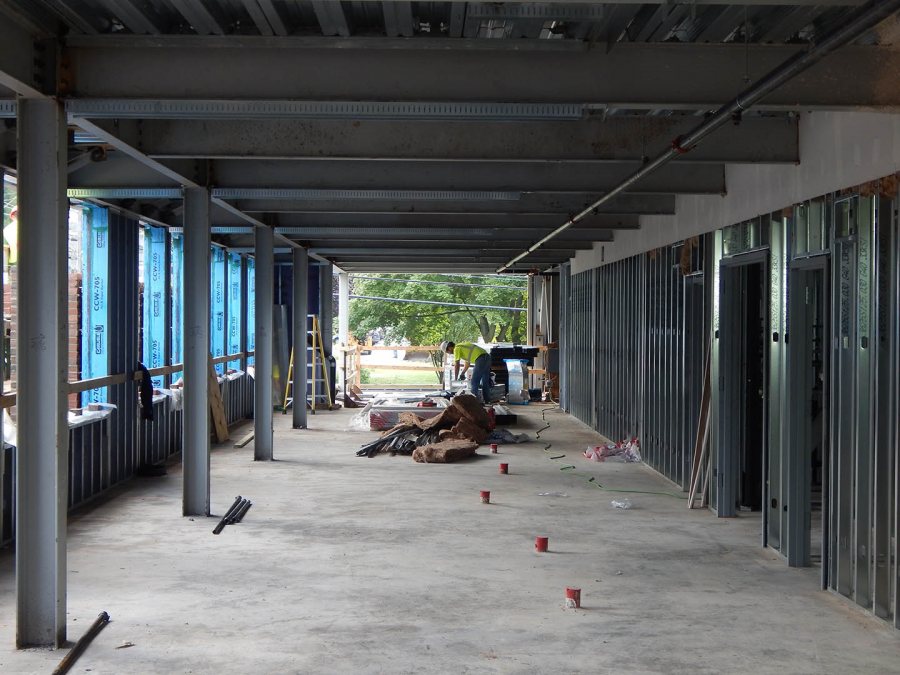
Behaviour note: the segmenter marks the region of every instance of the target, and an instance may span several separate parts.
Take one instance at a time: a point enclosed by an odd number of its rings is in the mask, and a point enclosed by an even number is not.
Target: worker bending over
[[[491,359],[489,353],[475,343],[467,342],[456,344],[451,341],[445,341],[441,343],[441,348],[444,353],[452,355],[454,360],[454,379],[462,379],[470,366],[474,369],[470,383],[470,389],[473,395],[479,396],[478,388],[481,387],[483,403],[490,403],[491,399],[490,392],[491,382],[490,378],[491,368]],[[460,372],[460,363],[464,364]]]

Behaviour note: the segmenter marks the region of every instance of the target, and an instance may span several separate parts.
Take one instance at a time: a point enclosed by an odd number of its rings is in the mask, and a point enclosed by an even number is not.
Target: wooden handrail
[[[126,372],[66,383],[67,393],[78,393],[102,387],[123,384],[129,380]],[[170,365],[148,369],[151,377],[176,373],[184,369],[183,362]],[[210,359],[213,364],[223,363],[255,355],[255,350],[240,352]],[[14,390],[0,394],[0,409],[5,409],[13,407],[17,404],[17,394]],[[133,381],[140,382],[144,376],[141,371],[135,371],[132,377]]]

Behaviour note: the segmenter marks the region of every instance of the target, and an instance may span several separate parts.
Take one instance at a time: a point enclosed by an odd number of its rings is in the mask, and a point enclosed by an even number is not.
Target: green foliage
[[[17,192],[16,187],[13,183],[4,180],[2,185],[0,185],[0,191],[3,195],[2,224],[3,227],[10,223],[10,216],[12,209],[16,207],[17,203]],[[0,180],[2,180],[2,172],[0,172]]]
[[[522,342],[525,331],[525,312],[394,302],[382,300],[353,299],[350,310],[350,331],[362,341],[369,331],[385,329],[386,342],[396,344],[405,339],[414,345],[437,344],[443,340],[464,341],[483,338],[485,342]],[[371,279],[351,278],[351,293],[357,295],[504,307],[525,307],[526,297],[524,278],[515,276],[473,277],[465,275],[415,274],[373,275]],[[390,279],[459,283],[468,285],[453,286],[430,283],[402,283]]]
[[[371,371],[367,369],[360,369],[360,384],[367,384],[371,383],[372,375]]]

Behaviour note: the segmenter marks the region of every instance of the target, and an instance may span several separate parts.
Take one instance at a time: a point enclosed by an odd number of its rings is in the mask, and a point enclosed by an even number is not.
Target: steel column
[[[573,311],[572,305],[571,276],[570,263],[565,263],[560,266],[559,316],[558,376],[558,405],[563,412],[569,412],[569,390],[570,384],[568,364],[568,354],[571,349],[571,330]]]
[[[307,250],[299,247],[292,250],[293,260],[293,342],[294,362],[292,387],[293,393],[293,429],[307,428],[307,408],[306,404],[307,380],[307,345],[308,283],[308,255]],[[342,281],[347,278],[347,273],[342,273]]]
[[[210,196],[207,188],[186,188],[184,192],[184,347],[183,495],[183,516],[209,515],[210,493],[210,443],[208,383],[210,308]]]
[[[254,460],[273,460],[273,420],[272,416],[273,394],[273,310],[274,288],[274,231],[269,227],[258,227],[255,232],[255,304],[256,308],[255,325],[256,334],[255,347],[255,421]]]
[[[18,360],[18,441],[16,463],[16,564],[17,646],[62,645],[66,642],[66,521],[68,453],[68,427],[66,421],[67,322],[66,305],[67,257],[66,138],[65,114],[56,100],[18,100],[18,167],[19,215]]]
[[[333,335],[333,264],[325,264],[319,266],[319,321],[322,341],[326,355],[331,355],[332,351]]]
[[[339,327],[339,340],[342,345],[346,346],[349,342],[349,275],[346,271],[339,273],[339,309],[338,313]]]

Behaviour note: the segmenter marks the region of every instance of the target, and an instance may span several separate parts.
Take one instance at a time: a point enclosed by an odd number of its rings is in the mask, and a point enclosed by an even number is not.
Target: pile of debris
[[[363,446],[356,454],[360,456],[374,457],[381,452],[388,452],[392,455],[398,454],[411,455],[415,461],[427,463],[445,463],[457,461],[474,455],[477,447],[487,439],[491,430],[491,421],[483,406],[475,396],[462,394],[455,397],[449,406],[437,416],[425,419],[411,412],[400,413],[398,424],[388,430],[377,440]]]

